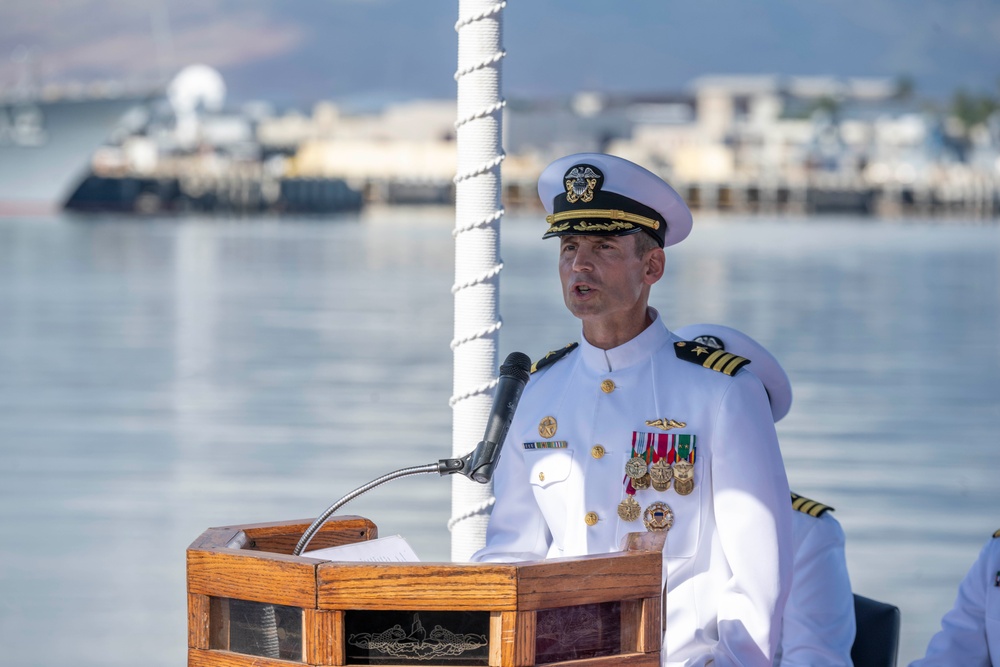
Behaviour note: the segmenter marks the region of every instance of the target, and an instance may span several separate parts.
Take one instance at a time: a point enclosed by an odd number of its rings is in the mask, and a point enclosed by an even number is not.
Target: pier
[[[777,214],[798,215],[847,214],[885,218],[962,216],[985,219],[1000,218],[1000,181],[981,179],[961,185],[889,184],[871,184],[858,179],[828,178],[818,177],[800,182],[775,181],[695,182],[673,182],[674,186],[693,210],[740,214]],[[451,204],[454,200],[454,185],[443,179],[409,180],[370,178],[352,184],[363,193],[365,203],[391,205]],[[541,210],[534,177],[505,177],[503,187],[504,205],[509,210]]]

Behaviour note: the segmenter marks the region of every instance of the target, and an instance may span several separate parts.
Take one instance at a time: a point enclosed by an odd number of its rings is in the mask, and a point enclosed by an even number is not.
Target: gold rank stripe
[[[829,510],[834,510],[829,506],[799,495],[793,492],[791,494],[792,506],[794,510],[816,517]]]
[[[706,368],[722,372],[727,375],[732,375],[746,359],[742,357],[720,350],[716,350],[707,357],[702,365]]]
[[[580,209],[565,211],[547,216],[546,221],[550,226],[566,220],[585,218],[592,218],[618,220],[637,224],[657,231],[661,223],[657,220],[636,214],[626,212],[622,210],[606,209]]]

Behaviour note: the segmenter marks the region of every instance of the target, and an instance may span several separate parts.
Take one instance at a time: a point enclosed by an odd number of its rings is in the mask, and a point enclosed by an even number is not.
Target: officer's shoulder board
[[[807,514],[814,517],[818,517],[828,511],[835,509],[829,506],[791,492],[791,500],[793,509],[800,512]]]
[[[551,351],[531,365],[530,373],[534,373],[556,362],[568,354],[578,346],[579,342],[573,342],[560,349]]]
[[[692,341],[679,341],[674,344],[675,353],[678,358],[731,376],[744,366],[750,363],[750,360],[731,353]]]
[[[1000,538],[1000,530],[998,530],[993,534],[993,538]]]

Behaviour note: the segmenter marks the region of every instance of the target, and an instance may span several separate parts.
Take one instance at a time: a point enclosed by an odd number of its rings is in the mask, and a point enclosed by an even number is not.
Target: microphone
[[[531,363],[528,356],[519,352],[511,352],[500,367],[500,374],[494,394],[492,406],[483,439],[473,451],[460,458],[440,459],[437,463],[405,468],[382,476],[351,492],[329,507],[306,529],[293,550],[292,555],[300,556],[316,533],[333,513],[348,502],[366,492],[389,481],[408,475],[438,472],[441,476],[460,473],[482,484],[490,482],[522,391],[530,376]]]
[[[452,474],[458,472],[480,483],[485,484],[491,481],[495,467],[500,458],[501,450],[523,389],[530,376],[530,357],[520,352],[511,352],[500,367],[500,373],[483,439],[472,452],[461,459],[442,460],[441,474]],[[463,466],[459,469],[455,469],[458,462]]]

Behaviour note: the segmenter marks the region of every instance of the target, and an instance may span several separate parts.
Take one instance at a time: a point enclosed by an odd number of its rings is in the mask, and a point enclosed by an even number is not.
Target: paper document
[[[419,562],[419,559],[411,547],[401,535],[395,535],[382,538],[304,552],[301,556],[332,561],[361,562]]]

